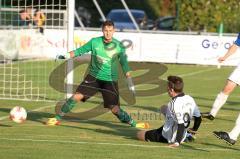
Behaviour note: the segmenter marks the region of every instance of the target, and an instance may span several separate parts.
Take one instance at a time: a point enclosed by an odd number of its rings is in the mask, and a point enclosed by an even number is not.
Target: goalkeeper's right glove
[[[61,54],[56,56],[55,61],[61,59],[59,60],[64,59],[69,59],[70,57],[70,53],[68,52],[64,55]]]

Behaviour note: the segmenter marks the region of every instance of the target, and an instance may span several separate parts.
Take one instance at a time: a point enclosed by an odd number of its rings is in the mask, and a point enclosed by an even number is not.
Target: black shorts
[[[163,127],[159,127],[161,128],[151,130],[146,132],[145,135],[145,141],[158,142],[164,143],[168,143],[167,139],[164,138],[162,134]]]
[[[113,81],[105,81],[99,80],[92,76],[88,74],[85,78],[83,82],[79,85],[76,91],[78,93],[80,93],[84,95],[84,97],[82,101],[84,102],[89,98],[95,95],[98,91],[101,92],[104,102],[104,107],[108,108],[112,108],[114,106],[119,105],[119,97],[118,86],[117,82]]]

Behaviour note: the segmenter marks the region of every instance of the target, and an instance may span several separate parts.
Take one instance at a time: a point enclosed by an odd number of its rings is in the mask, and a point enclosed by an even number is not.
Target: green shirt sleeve
[[[74,56],[77,57],[75,56],[80,56],[91,51],[92,51],[92,38],[91,40],[79,48],[78,47],[75,51],[74,49]]]
[[[127,56],[125,52],[125,50],[123,47],[122,51],[119,56],[120,63],[122,67],[123,71],[125,74],[130,71],[130,68],[128,64]]]

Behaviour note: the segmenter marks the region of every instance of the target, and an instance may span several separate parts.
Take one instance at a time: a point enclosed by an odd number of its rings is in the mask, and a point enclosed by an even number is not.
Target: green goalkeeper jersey
[[[122,67],[124,73],[126,74],[130,69],[128,65],[127,56],[125,53],[125,49],[124,47],[117,39],[113,38],[111,43],[106,43],[104,42],[104,38],[102,35],[101,37],[93,38],[91,40],[81,47],[73,51],[75,56],[80,56],[86,53],[90,52],[91,54],[90,70],[89,74],[100,80],[109,81],[117,81],[118,79],[118,63],[120,63]]]

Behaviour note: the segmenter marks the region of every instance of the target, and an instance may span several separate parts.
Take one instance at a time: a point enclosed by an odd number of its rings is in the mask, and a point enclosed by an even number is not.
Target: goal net
[[[63,62],[54,61],[54,59],[58,53],[62,53],[67,51],[67,26],[68,22],[67,7],[68,1],[50,0],[0,0],[0,99],[10,99],[33,100],[58,100],[63,98],[65,94],[64,90],[60,91],[50,86],[49,78],[53,70]],[[64,84],[56,78],[58,78],[65,75],[65,69],[59,71],[54,80],[56,86],[60,86]]]

